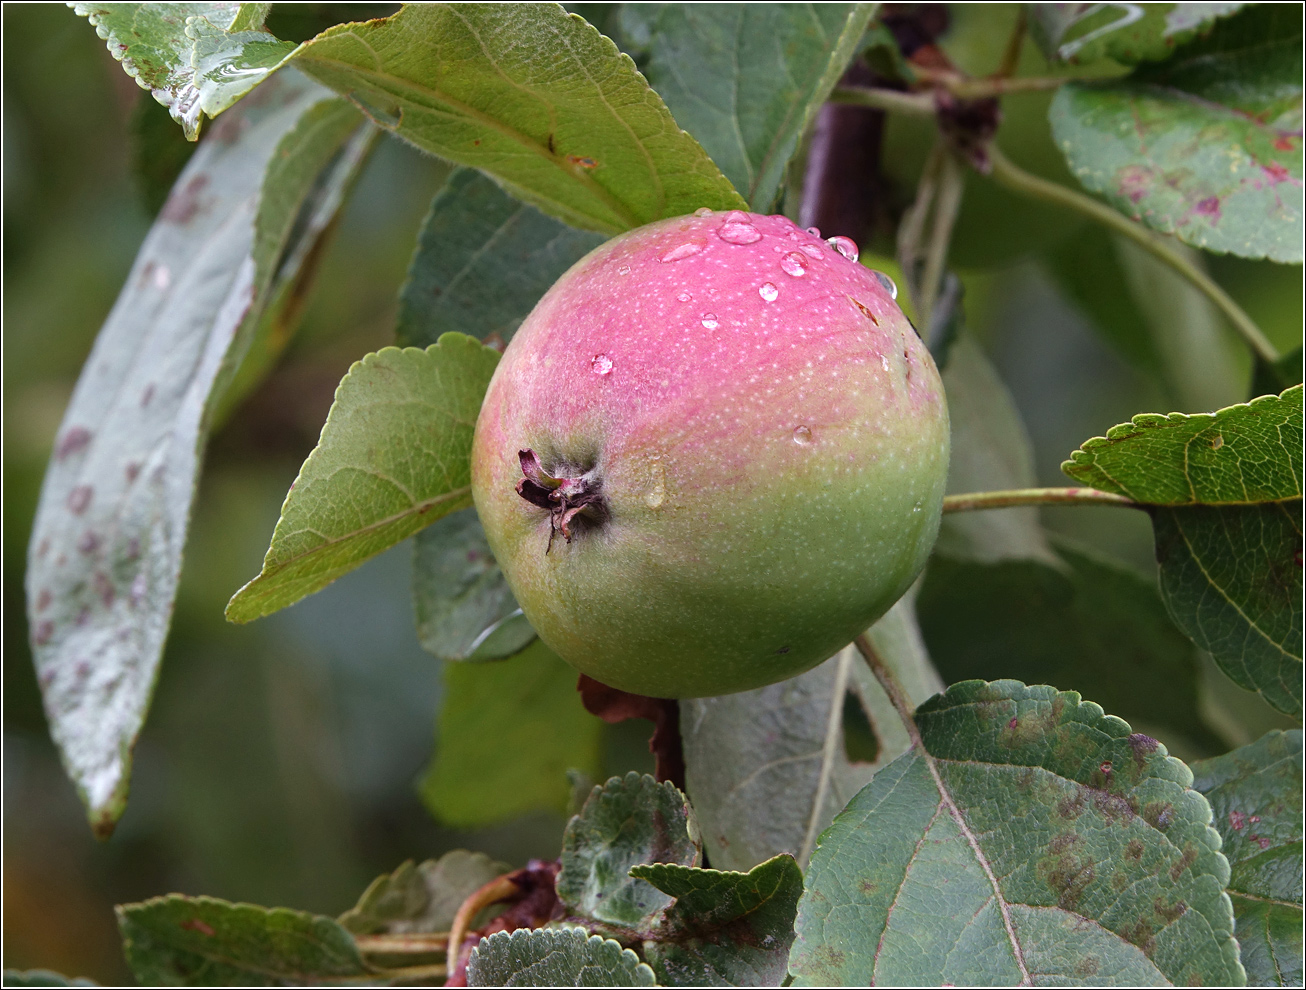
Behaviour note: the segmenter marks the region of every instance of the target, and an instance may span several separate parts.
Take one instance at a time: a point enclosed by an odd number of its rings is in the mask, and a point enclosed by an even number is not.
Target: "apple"
[[[748,690],[794,676],[830,657],[889,609],[920,573],[937,535],[949,458],[949,423],[942,385],[929,353],[896,303],[892,281],[857,264],[853,242],[802,230],[785,217],[702,211],[645,226],[608,241],[575,264],[543,297],[508,344],[487,392],[476,426],[472,459],[472,494],[490,544],[523,611],[544,642],[570,664],[599,681],[627,692],[665,698],[701,697]]]

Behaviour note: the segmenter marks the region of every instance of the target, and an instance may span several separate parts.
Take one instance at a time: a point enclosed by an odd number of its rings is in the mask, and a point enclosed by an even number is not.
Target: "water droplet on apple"
[[[783,257],[780,262],[780,266],[785,273],[793,277],[803,277],[806,272],[807,260],[805,256],[796,252],[791,252]]]
[[[793,439],[796,444],[805,446],[812,444],[812,434],[810,428],[804,425],[800,425],[793,430]]]
[[[677,298],[680,302],[685,303],[692,301],[692,296],[686,292],[682,292],[678,294]]]
[[[704,313],[701,319],[702,326],[706,329],[713,330],[717,328],[719,324],[714,313]]]
[[[761,239],[762,235],[760,231],[745,219],[734,221],[728,219],[717,232],[720,238],[730,244],[743,245],[754,243]]]
[[[806,228],[807,233],[808,233],[815,237],[819,238],[821,235],[820,229],[814,226],[812,227]]]
[[[613,365],[612,361],[606,354],[598,354],[593,357],[591,364],[591,369],[594,374],[601,375],[607,375],[612,371]]]
[[[815,259],[819,259],[821,256],[821,249],[815,245],[808,243],[806,243],[800,246],[800,250],[809,257]]]
[[[771,302],[777,298],[779,293],[777,288],[772,282],[767,282],[758,288],[759,294],[764,301]]]
[[[890,295],[891,299],[896,299],[898,292],[897,287],[894,281],[890,276],[883,272],[877,271],[872,272],[880,284]]]
[[[746,213],[738,210],[733,210],[728,212],[724,218],[724,223],[748,223],[749,219]]]
[[[702,251],[702,246],[694,242],[686,242],[671,249],[662,255],[659,260],[665,263],[678,261],[696,255]]]
[[[618,269],[618,274],[623,275],[629,275],[631,271],[631,267],[628,265],[621,265]]]
[[[881,361],[882,367],[885,372],[890,372],[891,368],[890,363],[886,355],[881,355]]]
[[[694,211],[694,216],[699,217],[704,217],[711,216],[714,211],[706,207],[700,207]]]
[[[913,514],[922,512],[922,505],[919,501],[914,504],[912,510]]]
[[[827,242],[841,255],[851,261],[857,261],[859,256],[859,249],[855,242],[851,239],[847,237],[837,235],[828,239]]]

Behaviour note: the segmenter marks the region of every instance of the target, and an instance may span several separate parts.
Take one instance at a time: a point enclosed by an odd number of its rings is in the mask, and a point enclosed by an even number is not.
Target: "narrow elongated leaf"
[[[1302,261],[1303,177],[1302,128],[1302,28],[1298,10],[1281,5],[1261,5],[1217,25],[1210,35],[1183,47],[1164,63],[1142,69],[1122,81],[1068,84],[1059,90],[1049,110],[1054,136],[1077,179],[1128,215],[1194,246],[1221,253],[1286,262]]]
[[[449,664],[444,667],[444,691],[434,757],[420,785],[422,800],[436,817],[451,826],[465,828],[493,824],[537,809],[565,810],[571,794],[566,771],[576,769],[595,778],[600,772],[603,722],[586,712],[575,688],[577,673],[538,640],[518,656],[495,664]]]
[[[231,622],[247,622],[290,605],[438,519],[470,504],[470,455],[472,436],[484,393],[498,360],[497,352],[464,335],[450,333],[425,350],[386,348],[355,363],[339,387],[318,445],[305,462],[285,502],[260,574],[234,595],[225,612]]]
[[[304,986],[366,983],[369,972],[351,936],[332,919],[283,908],[270,909],[248,904],[236,904],[213,898],[172,895],[116,908],[128,965],[141,984],[164,986],[218,986],[227,985]]]
[[[1223,840],[1223,853],[1230,861],[1231,875],[1227,890],[1232,898],[1242,961],[1247,970],[1249,986],[1301,986],[1303,981],[1303,900],[1302,731],[1273,731],[1255,742],[1218,758],[1193,763],[1194,787],[1205,794],[1214,811],[1214,823]]]
[[[505,343],[551,285],[578,260],[605,240],[603,235],[570,227],[509,196],[487,177],[471,169],[455,169],[431,203],[401,294],[397,336],[402,345],[426,347],[448,330],[466,333],[483,340],[496,333]]]
[[[685,796],[670,782],[657,783],[651,775],[630,772],[624,777],[614,777],[592,791],[578,815],[571,819],[564,834],[561,868],[556,884],[557,896],[572,912],[609,924],[637,930],[648,928],[656,914],[672,899],[645,880],[629,874],[633,866],[652,863],[670,863],[688,867],[699,864],[701,856],[697,824]]]
[[[125,71],[166,108],[190,140],[197,140],[204,115],[212,118],[235,103],[281,65],[296,46],[279,40],[261,28],[271,4],[224,2],[186,3],[79,3],[68,4],[80,15],[87,17]]]
[[[390,934],[431,933],[448,931],[459,908],[465,899],[485,884],[509,871],[509,867],[480,852],[453,850],[434,860],[428,860],[416,865],[410,860],[391,873],[379,876],[364,892],[355,906],[337,919],[342,927],[354,934]]]
[[[1126,64],[1165,59],[1173,54],[1176,47],[1211,29],[1217,19],[1229,16],[1245,7],[1246,3],[1186,3],[1112,4],[1086,3],[1039,3],[1026,5],[1032,16],[1033,35],[1048,59],[1085,63],[1104,57]]]
[[[824,834],[807,875],[789,967],[797,985],[1002,985],[1075,982],[1096,985],[1243,985],[1230,903],[1222,889],[1230,875],[1206,800],[1190,788],[1192,774],[1160,745],[1072,693],[1007,681],[960,683],[916,709],[922,742],[877,775]]]
[[[798,900],[804,887],[802,873],[792,856],[780,855],[759,865],[747,873],[725,872],[665,864],[636,866],[629,872],[675,899],[655,925],[652,938],[644,941],[644,954],[662,986],[780,986],[785,977]]]
[[[699,145],[676,125],[665,105],[616,46],[585,21],[554,4],[431,4],[412,4],[387,19],[333,27],[301,48],[294,61],[310,75],[357,102],[379,124],[428,152],[488,172],[516,197],[569,224],[610,234],[704,207],[719,209],[743,208],[746,204]]]
[[[681,125],[694,135],[755,211],[769,212],[775,202],[788,164],[802,137],[853,56],[877,4],[815,3],[757,4],[663,3],[622,5],[621,27],[648,59],[643,71]]]
[[[499,932],[481,940],[473,951],[467,966],[467,985],[473,987],[589,987],[656,986],[654,973],[632,950],[623,948],[617,941],[575,929],[520,929],[514,932]]]
[[[110,832],[126,800],[131,745],[143,721],[169,622],[203,444],[215,409],[283,281],[293,282],[311,244],[321,237],[370,140],[356,111],[294,72],[270,82],[263,99],[228,118],[196,151],[140,251],[125,286],[98,338],[61,425],[33,529],[26,580],[33,653],[53,736],[98,832]]]

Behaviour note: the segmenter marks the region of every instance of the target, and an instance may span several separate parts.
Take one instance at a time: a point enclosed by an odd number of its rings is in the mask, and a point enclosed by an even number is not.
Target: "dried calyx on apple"
[[[948,464],[949,424],[940,375],[896,301],[891,280],[860,265],[851,240],[802,230],[785,217],[705,211],[645,226],[609,241],[578,262],[545,295],[511,340],[489,387],[476,427],[472,469],[474,501],[493,550],[524,613],[546,644],[577,669],[614,688],[655,697],[703,697],[755,688],[796,675],[827,658],[875,621],[904,593],[924,565],[937,533]]]

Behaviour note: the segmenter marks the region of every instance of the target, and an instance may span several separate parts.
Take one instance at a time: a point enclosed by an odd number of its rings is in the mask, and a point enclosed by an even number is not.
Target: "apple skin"
[[[756,688],[797,675],[831,656],[890,608],[921,572],[937,534],[949,460],[949,424],[942,383],[926,349],[878,276],[783,217],[701,212],[640,227],[603,244],[573,266],[543,297],[511,340],[490,383],[476,427],[472,463],[472,494],[490,544],[526,617],[546,644],[571,665],[601,682],[632,693],[669,698],[712,696]],[[569,540],[556,530],[559,516],[522,496],[523,451],[534,451],[543,470],[558,478],[584,478],[602,502],[571,520]]]

